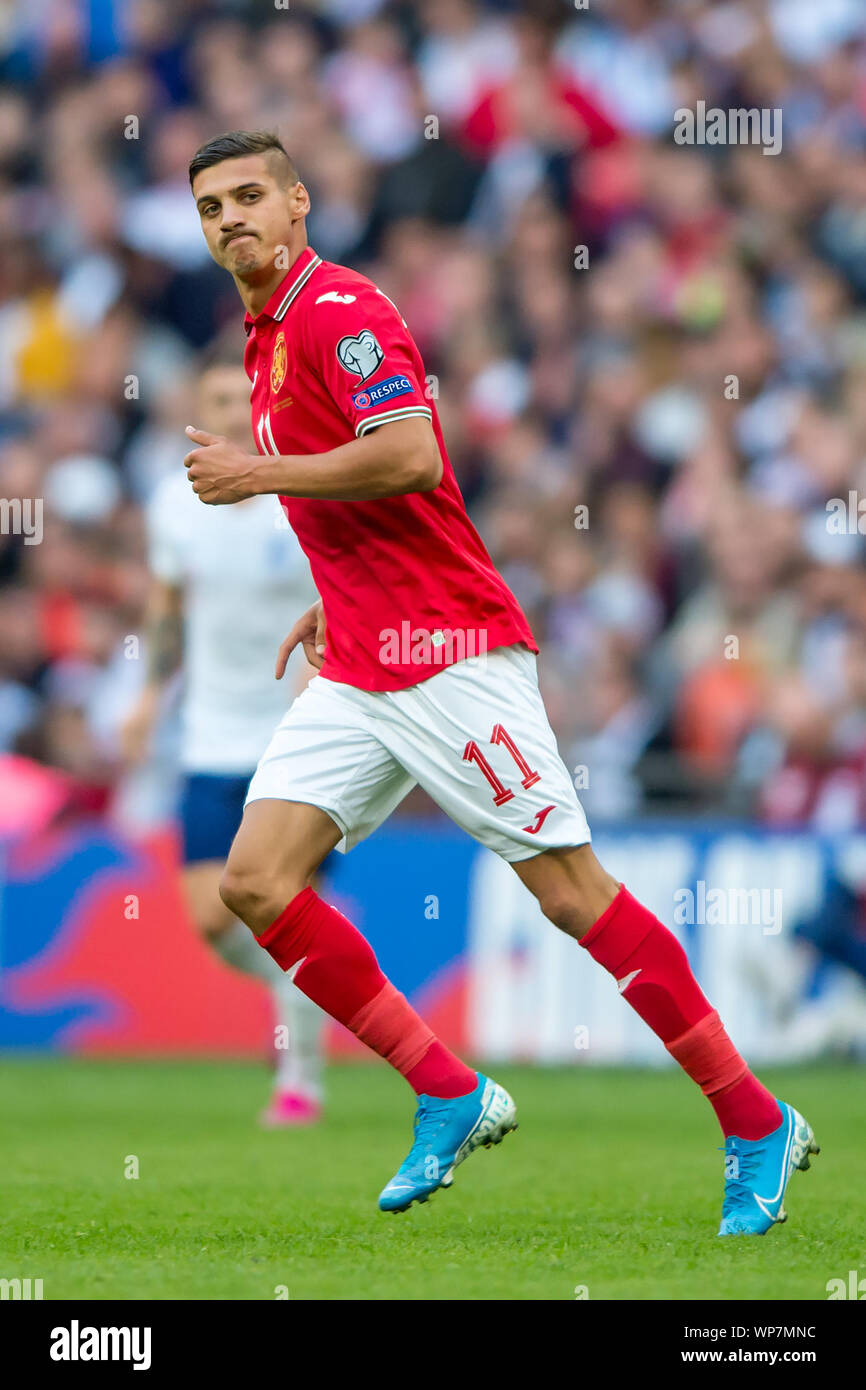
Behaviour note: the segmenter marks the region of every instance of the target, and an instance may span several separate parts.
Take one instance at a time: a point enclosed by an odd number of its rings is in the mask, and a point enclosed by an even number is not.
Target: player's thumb
[[[204,447],[223,442],[223,437],[211,433],[188,424],[185,430],[186,435],[196,444]]]

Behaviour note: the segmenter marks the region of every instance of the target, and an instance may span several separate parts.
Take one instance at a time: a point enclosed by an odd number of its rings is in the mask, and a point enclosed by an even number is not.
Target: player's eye
[[[250,199],[255,200],[260,196],[257,192],[249,192],[241,196],[241,201],[246,201]]]

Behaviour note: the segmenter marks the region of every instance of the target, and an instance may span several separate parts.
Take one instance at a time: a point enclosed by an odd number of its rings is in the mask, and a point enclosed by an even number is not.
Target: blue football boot
[[[728,1137],[724,1146],[726,1182],[719,1236],[764,1234],[774,1224],[788,1219],[783,1204],[786,1187],[794,1169],[807,1170],[810,1166],[809,1154],[818,1154],[819,1149],[810,1125],[795,1109],[786,1103],[778,1101],[783,1120],[777,1129],[762,1139],[747,1141],[735,1136]]]
[[[416,1201],[423,1203],[440,1187],[449,1187],[453,1181],[454,1170],[479,1146],[489,1147],[500,1142],[505,1135],[517,1127],[516,1108],[511,1096],[497,1083],[478,1072],[478,1084],[474,1091],[451,1100],[420,1095],[414,1123],[414,1142],[406,1159],[379,1196],[379,1207],[382,1211],[403,1212]]]

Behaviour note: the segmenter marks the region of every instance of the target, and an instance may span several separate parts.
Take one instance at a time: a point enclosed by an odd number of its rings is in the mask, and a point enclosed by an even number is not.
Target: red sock
[[[310,886],[297,895],[258,940],[285,971],[300,962],[293,982],[321,1008],[345,1026],[404,1075],[416,1092],[446,1099],[466,1094],[478,1085],[477,1075],[440,1043],[404,997],[382,974],[371,946],[343,914],[321,900]]]
[[[667,1045],[668,1051],[701,1087],[714,1109],[725,1136],[734,1135],[747,1140],[760,1139],[776,1129],[782,1121],[782,1114],[774,1097],[753,1075],[727,1035],[717,1012],[713,1010],[690,1030]]]
[[[752,1074],[743,1058],[737,1053],[720,1020],[694,978],[685,953],[673,934],[622,886],[615,899],[580,942],[590,955],[616,978],[621,993],[710,1100],[726,1138],[730,1133],[747,1140],[762,1138],[780,1125],[782,1118],[776,1099]]]

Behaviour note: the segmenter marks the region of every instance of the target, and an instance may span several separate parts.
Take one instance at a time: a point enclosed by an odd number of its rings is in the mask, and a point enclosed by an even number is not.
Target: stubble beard
[[[236,259],[232,268],[235,274],[242,276],[258,269],[259,269],[259,259],[257,251],[251,248],[246,251],[239,254]]]

